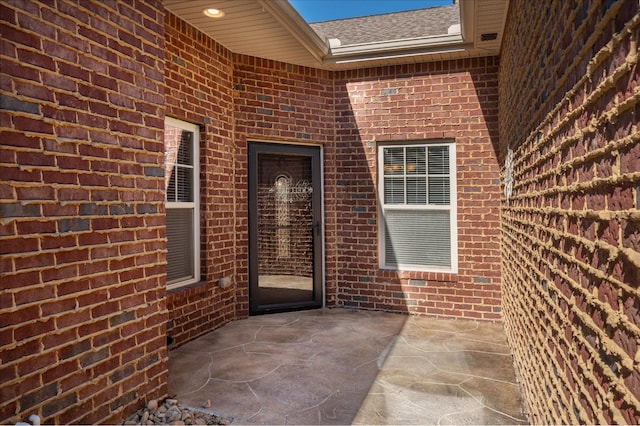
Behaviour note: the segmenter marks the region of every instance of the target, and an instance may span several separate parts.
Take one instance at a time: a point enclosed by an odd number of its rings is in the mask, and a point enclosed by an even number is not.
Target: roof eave
[[[271,14],[284,27],[288,30],[293,37],[305,47],[314,58],[320,62],[329,54],[329,48],[328,46],[290,4],[287,0],[257,0],[264,10]]]
[[[460,32],[456,33],[410,39],[384,41],[380,42],[345,45],[335,45],[336,41],[331,42],[329,52],[323,57],[322,64],[328,65],[385,59],[394,59],[412,56],[428,57],[430,55],[470,51],[475,48],[474,36],[476,0],[460,0]]]
[[[299,41],[318,62],[323,65],[341,64],[416,56],[424,56],[465,51],[474,48],[473,37],[475,0],[460,0],[461,28],[461,33],[448,34],[416,38],[337,46],[332,45],[329,40],[323,40],[290,4],[287,0],[257,0],[260,5],[286,28],[294,38]]]
[[[461,36],[465,41],[473,43],[474,42],[475,20],[475,0],[460,0],[459,6],[460,10],[460,16]]]
[[[396,58],[404,56],[421,55],[426,55],[432,53],[442,53],[446,52],[461,51],[473,47],[470,43],[465,43],[460,34],[451,34],[447,35],[442,35],[408,39],[395,40],[339,46],[334,46],[330,49],[330,53],[323,60],[323,64],[331,64],[369,60]]]

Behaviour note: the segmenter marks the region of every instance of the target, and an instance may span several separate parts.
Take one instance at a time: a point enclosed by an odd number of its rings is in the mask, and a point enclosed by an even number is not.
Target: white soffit
[[[509,0],[460,0],[460,9],[462,34],[445,34],[440,36],[349,45],[322,40],[286,0],[162,0],[166,9],[223,45],[233,52],[305,66],[335,70],[475,57],[498,55],[505,23]],[[207,8],[214,8],[224,11],[225,16],[217,19],[205,16],[202,11]],[[494,39],[486,34],[497,34]],[[483,34],[491,40],[483,40]]]
[[[307,66],[317,66],[320,60],[319,52],[328,52],[328,48],[324,43],[285,0],[164,0],[163,4],[167,10],[226,47],[233,52]],[[225,15],[221,18],[211,18],[204,15],[203,11],[208,8],[213,8],[223,11]],[[281,11],[283,1],[291,10]],[[285,13],[293,11],[295,15]]]

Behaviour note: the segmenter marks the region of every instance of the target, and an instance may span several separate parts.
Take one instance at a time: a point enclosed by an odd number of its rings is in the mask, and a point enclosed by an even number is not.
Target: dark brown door
[[[249,143],[249,252],[250,310],[252,314],[322,307],[323,300],[322,283],[322,231],[320,171],[320,147],[264,143]]]

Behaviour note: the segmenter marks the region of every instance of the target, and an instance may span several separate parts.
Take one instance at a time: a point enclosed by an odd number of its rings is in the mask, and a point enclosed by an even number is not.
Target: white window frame
[[[377,148],[378,162],[378,230],[379,264],[380,269],[454,273],[458,273],[458,242],[457,219],[457,199],[456,146],[453,140],[439,141],[423,141],[400,143],[379,143]],[[450,192],[449,205],[443,205],[427,204],[423,205],[409,204],[385,204],[384,189],[384,149],[391,147],[395,148],[420,147],[447,146],[449,151],[449,188]],[[450,217],[450,254],[451,264],[449,268],[436,265],[421,265],[402,263],[387,265],[386,254],[385,229],[385,214],[386,210],[425,211],[449,211]]]
[[[199,155],[200,133],[199,126],[169,117],[165,117],[165,126],[170,126],[194,133],[193,134],[193,145],[192,149],[193,161],[193,183],[192,188],[193,192],[192,196],[193,202],[169,202],[165,192],[165,206],[166,210],[175,209],[192,209],[193,231],[192,245],[193,255],[193,277],[188,279],[171,282],[167,281],[167,289],[173,289],[199,282],[201,278],[200,241],[200,181],[199,176],[200,172]]]

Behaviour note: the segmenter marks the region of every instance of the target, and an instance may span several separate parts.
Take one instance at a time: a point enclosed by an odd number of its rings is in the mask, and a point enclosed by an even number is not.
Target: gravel
[[[218,416],[202,411],[196,410],[180,405],[177,400],[169,398],[160,403],[156,400],[151,400],[143,407],[125,421],[122,425],[229,425],[233,419]]]

